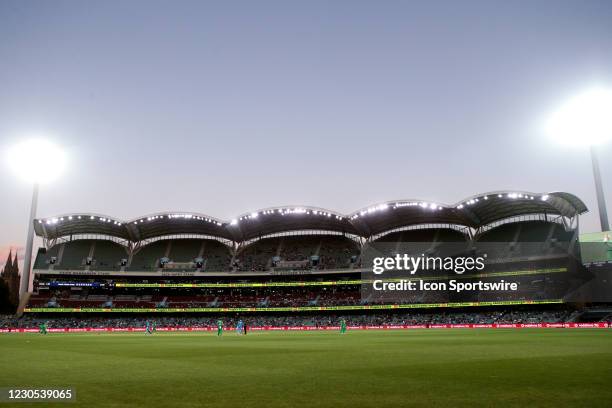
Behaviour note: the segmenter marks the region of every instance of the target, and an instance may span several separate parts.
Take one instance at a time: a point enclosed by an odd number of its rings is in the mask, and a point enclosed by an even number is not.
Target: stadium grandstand
[[[469,197],[453,205],[417,200],[392,201],[371,206],[348,214],[307,206],[274,207],[247,213],[230,220],[222,220],[202,214],[177,212],[159,213],[126,221],[103,215],[79,213],[35,220],[35,232],[42,240],[34,265],[34,289],[23,309],[33,319],[43,312],[48,319],[56,314],[87,313],[95,317],[96,313],[161,312],[213,315],[244,313],[254,316],[281,314],[280,319],[293,317],[302,322],[314,313],[351,314],[363,321],[363,313],[419,313],[421,309],[439,310],[470,307],[557,307],[574,301],[567,295],[573,290],[567,285],[581,259],[578,242],[579,216],[588,210],[583,202],[573,194],[557,192],[543,194],[499,191]],[[445,245],[451,245],[455,254],[488,254],[486,271],[479,274],[467,273],[456,278],[466,282],[481,280],[495,282],[511,277],[527,288],[516,293],[475,292],[463,295],[444,296],[433,293],[417,292],[399,302],[390,302],[363,295],[362,286],[369,283],[362,275],[368,266],[364,256],[369,249],[378,246],[391,253],[399,253],[406,243],[418,246],[425,254],[442,253]],[[435,281],[440,277],[430,272],[419,278]]]

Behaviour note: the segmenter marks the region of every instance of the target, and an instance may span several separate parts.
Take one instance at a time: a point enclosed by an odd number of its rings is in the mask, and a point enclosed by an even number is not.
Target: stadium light
[[[576,146],[586,146],[590,147],[592,163],[600,221],[602,231],[610,231],[605,200],[597,153],[596,146],[612,139],[612,89],[600,88],[591,88],[569,100],[550,116],[545,127],[547,133],[559,143]]]
[[[603,143],[612,139],[612,89],[598,88],[592,88],[580,94],[569,100],[550,116],[546,124],[547,133],[557,141],[563,144],[584,146],[585,145],[591,146]]]
[[[9,165],[16,174],[27,181],[38,184],[44,184],[52,181],[58,178],[63,171],[66,163],[65,153],[56,145],[46,140],[40,139],[29,139],[14,146],[7,151],[7,161]]]
[[[29,139],[14,146],[7,151],[7,163],[18,176],[33,184],[33,191],[31,203],[23,271],[20,284],[19,297],[20,301],[23,299],[29,288],[30,275],[34,233],[34,222],[36,215],[38,200],[39,185],[50,182],[57,178],[62,172],[66,163],[66,157],[64,152],[57,146],[48,140],[40,139]]]

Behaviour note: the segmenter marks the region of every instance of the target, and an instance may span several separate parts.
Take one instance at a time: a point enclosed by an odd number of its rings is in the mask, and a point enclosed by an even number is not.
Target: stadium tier
[[[74,214],[35,220],[35,231],[45,244],[38,252],[34,268],[34,291],[25,310],[29,312],[122,312],[137,311],[160,312],[250,312],[353,311],[475,306],[479,305],[554,304],[564,302],[568,279],[579,260],[577,218],[587,209],[578,198],[567,193],[494,192],[471,197],[453,205],[408,200],[383,203],[346,215],[314,207],[280,207],[251,212],[230,221],[224,221],[200,214],[162,213],[123,222],[111,217],[88,214]],[[487,269],[482,273],[467,273],[454,277],[461,282],[502,282],[510,277],[529,289],[513,293],[477,291],[462,295],[415,291],[402,302],[383,301],[364,294],[363,287],[372,283],[363,277],[368,250],[391,255],[402,252],[411,245],[424,254],[443,254],[452,248],[452,256],[487,253]],[[431,272],[418,278],[433,282],[445,278]]]
[[[359,255],[359,244],[348,237],[329,235],[301,235],[297,236],[285,236],[261,239],[246,247],[235,256],[235,267],[242,271],[264,271],[273,269],[277,270],[346,269],[353,267]]]

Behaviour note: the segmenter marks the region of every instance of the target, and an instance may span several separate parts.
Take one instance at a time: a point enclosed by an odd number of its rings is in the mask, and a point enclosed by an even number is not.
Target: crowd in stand
[[[553,276],[545,278],[527,276],[513,278],[519,284],[521,289],[516,291],[471,291],[458,293],[442,291],[399,291],[395,292],[383,291],[363,291],[360,285],[266,287],[216,288],[181,288],[180,290],[168,288],[116,288],[112,287],[94,288],[82,288],[78,291],[72,291],[66,288],[39,291],[31,296],[27,307],[53,307],[73,308],[77,307],[100,308],[189,308],[216,307],[294,307],[317,306],[351,306],[385,304],[469,302],[541,300],[560,299],[567,291],[566,282]]]
[[[102,290],[81,291],[82,293],[76,295],[67,290],[55,290],[50,293],[33,295],[28,303],[28,307],[121,307],[138,308],[175,307],[179,308],[190,307],[287,307],[357,305],[367,303],[361,300],[360,288],[356,286],[338,286],[315,288],[311,287],[269,288],[213,289],[183,290],[179,296],[174,292],[155,290],[147,291],[145,296],[133,291],[124,291],[109,292]]]
[[[499,311],[420,313],[368,314],[336,315],[329,314],[307,315],[251,315],[221,316],[217,315],[205,316],[178,316],[174,317],[144,316],[109,317],[89,316],[52,317],[41,315],[26,315],[21,318],[17,318],[10,316],[0,316],[0,328],[28,328],[37,327],[42,323],[47,323],[49,328],[100,328],[104,327],[123,328],[143,328],[147,321],[156,323],[157,327],[216,327],[217,322],[220,318],[226,326],[233,327],[238,320],[243,320],[251,327],[274,326],[287,326],[291,327],[312,326],[336,326],[340,320],[345,319],[349,325],[372,325],[376,326],[389,325],[469,324],[534,323],[554,323],[567,321],[572,312],[568,310],[499,310]]]

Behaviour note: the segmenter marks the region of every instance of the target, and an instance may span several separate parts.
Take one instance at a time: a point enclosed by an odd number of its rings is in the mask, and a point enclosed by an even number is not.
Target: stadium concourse
[[[161,213],[125,221],[102,215],[79,213],[34,220],[35,232],[43,241],[34,264],[33,292],[24,306],[25,317],[13,324],[21,328],[40,319],[71,327],[96,323],[102,312],[110,325],[142,324],[144,319],[155,318],[162,324],[174,324],[179,321],[208,324],[221,315],[230,322],[239,315],[258,324],[317,325],[348,315],[356,324],[409,321],[427,324],[445,319],[449,321],[504,321],[523,305],[531,305],[532,310],[519,310],[533,321],[563,322],[573,311],[567,299],[567,279],[580,261],[578,246],[578,217],[588,210],[581,200],[569,193],[537,193],[500,191],[473,196],[452,205],[416,200],[393,201],[376,205],[346,215],[333,211],[305,206],[277,207],[251,212],[227,221],[200,214],[175,212]],[[467,282],[481,280],[495,282],[511,277],[526,289],[510,293],[478,291],[460,296],[450,296],[433,292],[416,292],[398,303],[365,296],[362,287],[367,283],[362,274],[368,267],[365,253],[375,247],[390,254],[399,253],[405,243],[416,243],[428,255],[440,253],[445,245],[454,245],[456,255],[487,253],[487,270],[480,274],[467,273],[457,277]],[[419,277],[436,281],[435,270]],[[138,317],[126,317],[126,313],[138,313]],[[435,312],[422,314],[424,308]],[[460,309],[451,314],[447,308]],[[551,316],[547,307],[554,308]]]

